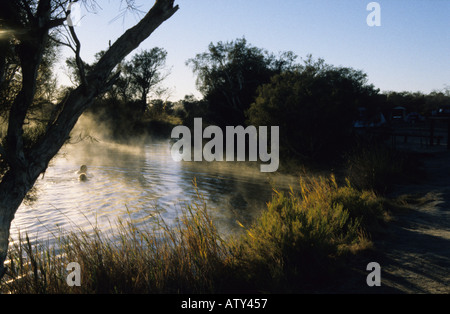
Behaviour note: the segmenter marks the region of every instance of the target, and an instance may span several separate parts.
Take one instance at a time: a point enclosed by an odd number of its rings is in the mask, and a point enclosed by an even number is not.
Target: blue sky
[[[419,91],[427,93],[450,85],[450,0],[391,0],[377,1],[381,7],[381,27],[369,27],[365,21],[370,12],[366,9],[371,0],[175,0],[181,9],[137,49],[150,49],[157,46],[168,50],[167,63],[172,72],[164,84],[172,90],[172,100],[178,100],[188,94],[199,95],[195,87],[195,77],[185,61],[206,50],[210,42],[227,41],[245,37],[250,44],[273,52],[292,51],[299,56],[300,60],[310,54],[336,66],[347,66],[366,72],[370,82],[383,91]],[[120,0],[96,0],[102,8],[95,14],[83,12],[83,20],[77,29],[82,45],[82,56],[85,61],[91,62],[95,53],[108,47],[109,40],[113,41],[138,20],[139,16],[127,13],[124,20],[120,15]],[[139,4],[142,11],[148,10],[154,2],[141,0]]]

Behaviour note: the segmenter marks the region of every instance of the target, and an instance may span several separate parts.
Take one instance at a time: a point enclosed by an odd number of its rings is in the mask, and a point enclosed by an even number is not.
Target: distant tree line
[[[417,112],[423,116],[427,116],[431,115],[433,111],[437,110],[441,107],[450,105],[450,85],[442,90],[438,91],[433,91],[429,94],[425,94],[421,92],[395,92],[391,91],[385,92],[383,94],[382,108],[387,112],[393,108],[399,106],[404,107],[409,112]]]
[[[204,97],[200,101],[190,96],[182,101],[185,112],[182,116],[185,125],[192,125],[193,118],[200,117],[212,124],[221,126],[232,125],[280,125],[280,137],[282,153],[286,156],[303,160],[328,161],[336,159],[355,142],[353,123],[359,118],[359,108],[364,107],[369,115],[384,113],[387,119],[393,107],[402,106],[409,112],[417,112],[426,116],[441,106],[450,104],[450,88],[428,94],[405,92],[382,92],[367,81],[367,73],[347,67],[338,67],[327,64],[321,59],[316,60],[310,55],[300,63],[295,62],[298,57],[292,52],[282,52],[278,56],[251,45],[244,38],[229,42],[210,43],[206,52],[198,54],[187,62],[197,76],[197,87]]]

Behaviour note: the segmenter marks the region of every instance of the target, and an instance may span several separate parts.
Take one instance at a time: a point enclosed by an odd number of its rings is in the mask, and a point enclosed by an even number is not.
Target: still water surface
[[[22,204],[17,213],[11,227],[11,237],[16,240],[19,233],[27,232],[32,239],[50,241],[62,230],[66,231],[81,228],[89,233],[95,226],[104,232],[114,231],[118,218],[129,220],[138,225],[147,224],[157,217],[164,219],[168,224],[174,223],[184,207],[197,199],[193,183],[195,177],[200,192],[204,195],[210,212],[220,231],[224,233],[235,233],[241,231],[235,220],[248,224],[259,214],[272,194],[271,183],[282,189],[296,184],[296,178],[287,176],[259,173],[259,167],[251,167],[238,163],[196,163],[174,162],[170,154],[170,143],[168,141],[132,146],[101,142],[91,143],[82,143],[65,147],[59,156],[54,159],[43,177],[39,178],[36,184],[37,198],[34,202]],[[88,168],[88,182],[81,182],[78,178],[78,170],[84,163]]]

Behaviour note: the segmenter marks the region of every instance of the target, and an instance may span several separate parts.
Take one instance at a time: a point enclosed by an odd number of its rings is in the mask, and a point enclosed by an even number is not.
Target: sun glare
[[[13,31],[9,30],[0,29],[0,39],[2,39],[7,38],[11,33],[12,35]]]
[[[8,33],[8,31],[4,30],[0,30],[0,39],[2,39],[6,37]]]

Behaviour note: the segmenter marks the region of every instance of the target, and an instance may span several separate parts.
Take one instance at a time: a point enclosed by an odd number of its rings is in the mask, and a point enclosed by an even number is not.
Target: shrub
[[[347,176],[354,186],[362,190],[367,189],[373,190],[380,193],[384,193],[389,191],[394,183],[398,182],[401,176],[404,174],[406,165],[406,157],[400,153],[381,144],[376,144],[371,146],[367,145],[356,148],[352,153],[348,155],[347,162]]]
[[[252,228],[248,229],[242,241],[240,251],[244,269],[259,286],[270,286],[281,291],[291,289],[296,291],[304,289],[314,283],[318,284],[323,281],[329,279],[339,265],[339,258],[350,252],[356,252],[370,246],[370,242],[365,235],[366,225],[373,218],[378,216],[381,204],[373,193],[359,191],[350,187],[338,187],[333,176],[329,181],[322,178],[316,179],[302,180],[300,186],[302,192],[296,193],[291,189],[289,194],[277,192],[260,218]]]

